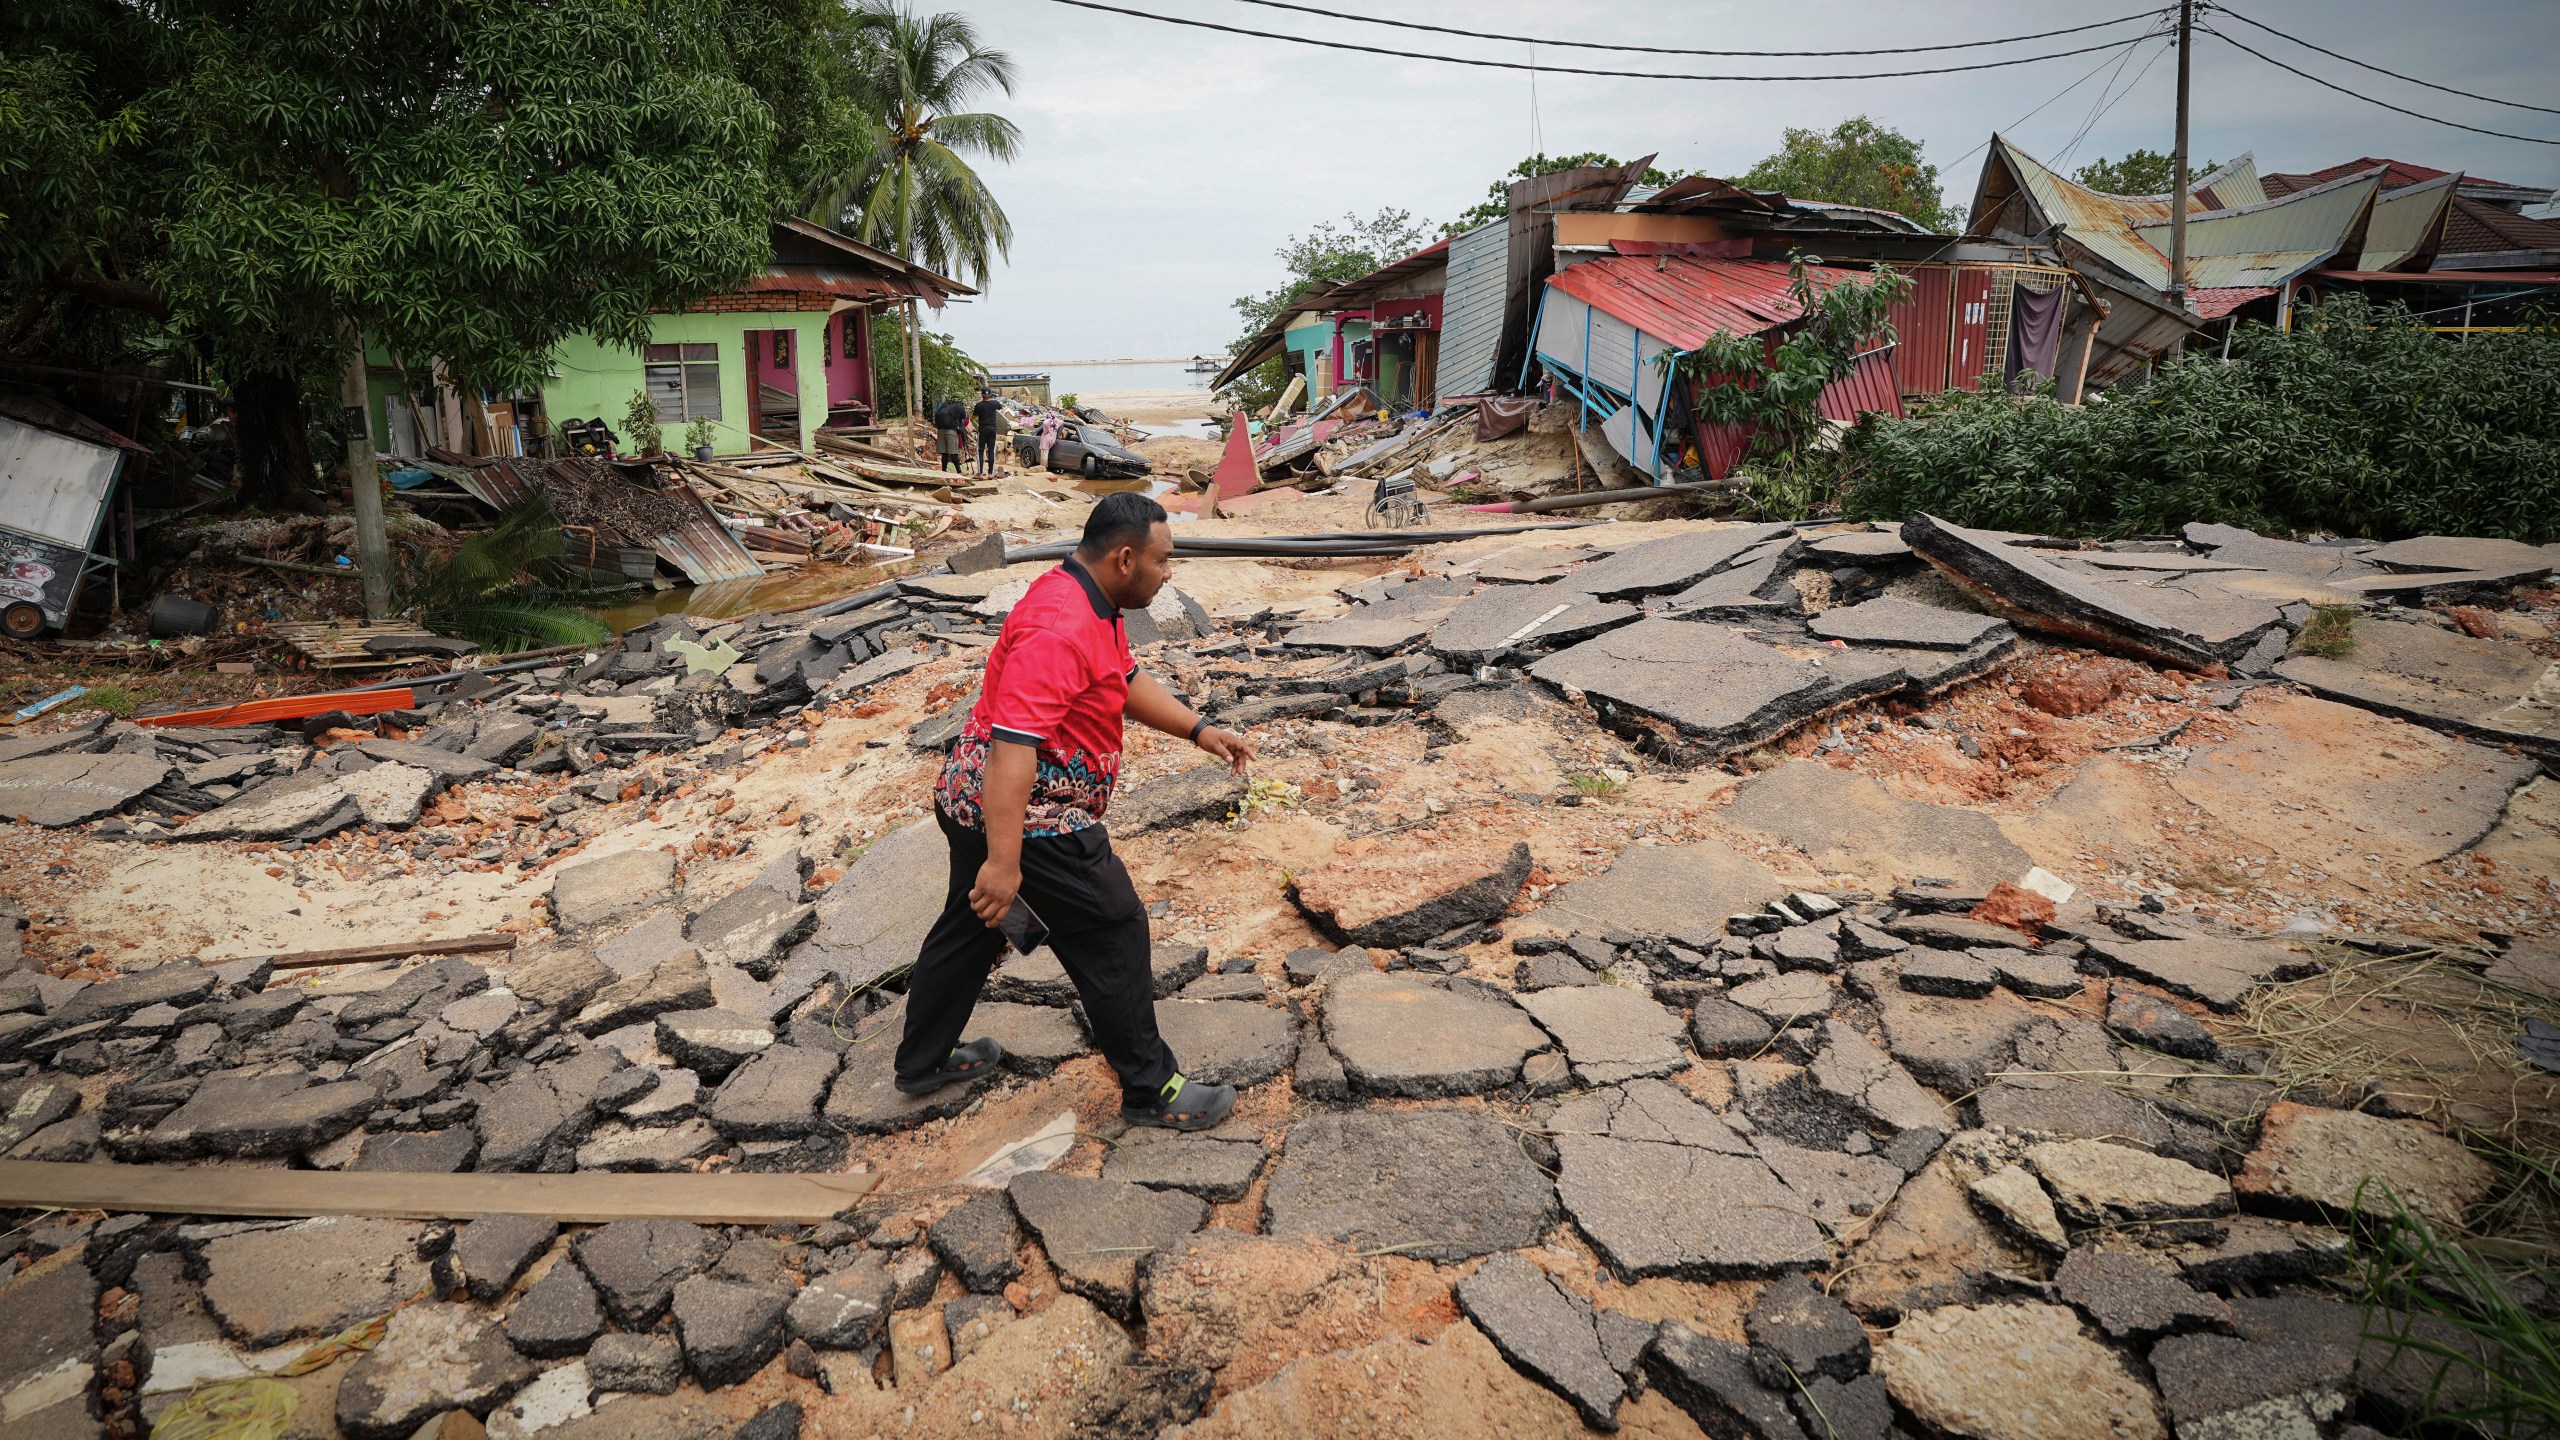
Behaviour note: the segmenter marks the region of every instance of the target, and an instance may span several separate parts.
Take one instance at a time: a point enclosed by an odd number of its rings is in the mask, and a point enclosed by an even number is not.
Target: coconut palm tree
[[[966,108],[990,91],[1010,94],[1016,72],[1008,54],[984,46],[968,17],[950,12],[920,16],[903,0],[860,0],[839,34],[838,44],[853,86],[884,126],[873,155],[826,198],[833,218],[857,237],[946,275],[979,285],[1010,246],[1013,227],[965,156],[1009,163],[1019,151],[1020,133],[1014,122],[998,114]],[[907,306],[909,414],[920,406],[913,301]]]

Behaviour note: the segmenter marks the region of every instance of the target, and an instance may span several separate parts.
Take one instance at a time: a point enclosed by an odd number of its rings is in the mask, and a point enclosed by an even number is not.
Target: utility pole
[[[2168,293],[2183,310],[2186,291],[2186,233],[2190,182],[2189,163],[2189,111],[2193,0],[2180,0],[2176,45],[2178,53],[2175,128],[2173,152],[2174,181],[2171,221],[2171,252],[2168,279]]]
[[[387,617],[390,607],[389,566],[380,479],[373,440],[369,433],[369,391],[365,353],[360,331],[351,325],[346,328],[346,359],[341,382],[341,431],[344,436],[361,588],[367,619],[375,622]]]

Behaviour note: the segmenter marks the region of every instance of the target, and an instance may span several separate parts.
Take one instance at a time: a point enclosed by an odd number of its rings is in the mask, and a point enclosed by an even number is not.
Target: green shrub
[[[1853,518],[1896,519],[1924,511],[1961,524],[2055,534],[2111,536],[2172,533],[2187,522],[2219,522],[2271,533],[2314,531],[2384,538],[2440,532],[2544,542],[2560,532],[2560,325],[2542,315],[2518,331],[2449,341],[2426,330],[2408,311],[2348,295],[2296,311],[2293,331],[2244,324],[2227,363],[2210,354],[2186,355],[2077,409],[2036,394],[1952,393],[1905,419],[1866,416],[1844,442],[1845,512]]]

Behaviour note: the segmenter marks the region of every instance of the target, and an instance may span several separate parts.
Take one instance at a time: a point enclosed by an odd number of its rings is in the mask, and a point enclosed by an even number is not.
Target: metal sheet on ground
[[[38,1208],[271,1217],[337,1216],[465,1220],[495,1213],[545,1217],[564,1223],[601,1223],[623,1218],[670,1218],[706,1224],[818,1223],[850,1207],[871,1189],[877,1177],[839,1174],[538,1174],[279,1171],[270,1169],[0,1161],[0,1209]]]

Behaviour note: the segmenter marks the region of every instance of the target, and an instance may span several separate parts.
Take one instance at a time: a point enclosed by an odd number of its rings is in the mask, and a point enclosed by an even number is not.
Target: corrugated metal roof
[[[2378,170],[2258,204],[2188,216],[2186,283],[2197,288],[2226,288],[2281,284],[2332,257],[2361,233],[2383,177]],[[2166,219],[2136,228],[2140,239],[2164,255],[2170,244],[2170,227]],[[2164,263],[2157,285],[2165,286],[2168,279]]]
[[[1381,266],[1366,275],[1343,283],[1335,298],[1342,304],[1355,304],[1398,281],[1446,264],[1449,240],[1443,239],[1400,259]]]
[[[2486,286],[2491,287],[2560,285],[2560,270],[2491,270],[2371,272],[2324,268],[2313,273],[2324,278],[2363,283],[2398,283],[2418,285]]]
[[[1974,209],[1973,227],[1986,235],[1994,225],[2030,235],[2057,221],[2065,225],[2071,237],[2108,264],[2157,288],[2165,287],[2166,256],[2139,237],[2135,228],[2167,219],[2168,207],[2164,199],[2110,195],[2090,189],[2051,170],[2002,137],[1995,135]],[[1982,201],[1997,167],[2005,167],[2027,196],[2034,213],[2025,216],[2001,217]]]
[[[2190,289],[2187,296],[2189,307],[2199,318],[2209,320],[2223,317],[2253,300],[2274,294],[2275,286],[2258,287],[2206,288]]]
[[[763,567],[737,536],[728,531],[690,487],[680,485],[671,491],[653,492],[688,513],[669,533],[652,536],[634,535],[622,537],[646,545],[696,584],[763,577]],[[492,509],[504,510],[545,484],[552,467],[578,466],[589,483],[630,484],[603,461],[584,458],[553,460],[503,458],[486,465],[437,469]]]
[[[1493,372],[1504,326],[1509,240],[1507,216],[1450,238],[1443,296],[1437,388],[1443,398],[1491,392],[1503,382]]]
[[[1801,312],[1789,290],[1789,265],[1775,261],[1614,256],[1591,260],[1559,272],[1547,282],[1551,288],[1569,294],[1684,351],[1698,348],[1719,331],[1741,335],[1756,334],[1797,318]],[[1817,289],[1863,277],[1860,271],[1828,266],[1807,267]]]
[[[2386,271],[2432,251],[2461,176],[2457,173],[2384,191],[2375,199],[2357,269]]]
[[[945,295],[978,295],[974,288],[891,253],[872,247],[828,226],[797,217],[785,216],[771,221],[777,257],[797,252],[800,263],[812,263],[808,257],[813,253],[824,258],[815,262],[836,264],[900,279],[917,288],[902,293],[926,294],[933,290]]]

